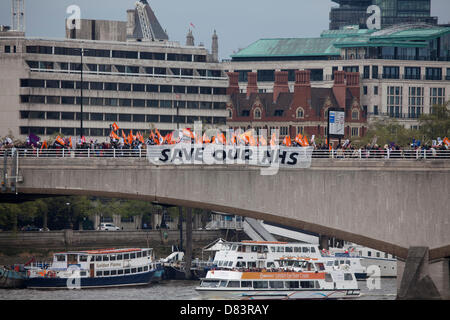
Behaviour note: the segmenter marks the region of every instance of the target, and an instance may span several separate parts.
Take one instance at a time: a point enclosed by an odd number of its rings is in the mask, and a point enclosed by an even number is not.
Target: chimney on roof
[[[335,107],[344,108],[345,108],[346,100],[346,92],[347,86],[346,88],[345,78],[346,72],[342,71],[335,71],[334,76],[334,80],[333,93],[335,97],[338,104],[339,105]]]
[[[297,108],[299,106],[304,107],[310,107],[311,105],[312,94],[311,93],[310,70],[296,70],[295,75],[296,79],[294,89],[294,97]]]
[[[235,93],[239,93],[239,85],[238,81],[239,73],[237,72],[228,72],[227,74],[229,78],[229,86],[227,89],[227,95],[231,95]]]
[[[255,72],[248,72],[247,75],[248,80],[247,91],[247,99],[252,93],[256,93],[258,92],[257,77],[257,73]]]
[[[360,98],[361,91],[360,86],[360,74],[357,72],[350,72],[346,74],[347,84],[348,89],[349,89],[353,96],[354,98],[355,96],[358,100],[359,102]]]
[[[280,94],[281,93],[289,93],[288,76],[288,72],[286,71],[276,71],[275,74],[275,80],[273,92],[273,101],[275,102],[277,101]]]

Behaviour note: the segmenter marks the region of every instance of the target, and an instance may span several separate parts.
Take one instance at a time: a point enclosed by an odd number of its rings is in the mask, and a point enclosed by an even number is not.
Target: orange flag
[[[139,137],[138,138],[141,143],[145,143],[145,141],[143,136],[139,131]]]
[[[211,143],[211,141],[206,134],[207,133],[204,133],[203,138],[203,143],[207,143],[207,144]]]
[[[285,137],[283,141],[283,144],[288,147],[290,147],[292,144],[290,136],[289,135]]]
[[[119,140],[120,139],[118,135],[113,131],[111,131],[110,137],[114,139]]]
[[[59,136],[56,138],[56,142],[57,142],[62,146],[66,145],[65,144],[64,140]]]
[[[276,146],[277,144],[277,140],[276,135],[277,134],[273,133],[271,138],[270,143],[271,146]]]
[[[294,140],[300,145],[303,145],[303,137],[301,133],[299,133],[295,138]]]
[[[303,146],[306,147],[310,145],[308,140],[306,136],[304,136],[302,142],[303,140]]]
[[[112,127],[114,131],[118,131],[119,130],[119,126],[115,123],[113,123]]]
[[[260,136],[259,139],[259,145],[262,146],[267,146],[267,140],[262,136]]]
[[[226,145],[226,138],[224,134],[223,133],[219,133],[217,134],[217,138],[216,140],[219,144]]]
[[[183,135],[192,139],[194,138],[194,135],[190,129],[183,129],[183,132],[182,130]]]
[[[450,139],[446,137],[443,139],[443,142],[445,145],[450,147]]]

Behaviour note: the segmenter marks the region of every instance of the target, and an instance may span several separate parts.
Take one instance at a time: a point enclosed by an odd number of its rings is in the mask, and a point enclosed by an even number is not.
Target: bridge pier
[[[430,263],[429,258],[429,251],[427,247],[411,247],[408,251],[408,255],[406,261],[397,260],[397,300],[433,300],[450,299],[450,279],[449,269],[450,259],[446,258],[437,260]]]
[[[330,240],[329,236],[324,235],[320,235],[319,238],[319,245],[320,249],[330,250],[329,249],[329,240]]]

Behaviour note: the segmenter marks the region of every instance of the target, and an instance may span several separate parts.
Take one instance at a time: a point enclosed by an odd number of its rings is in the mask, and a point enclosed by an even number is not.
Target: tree
[[[380,120],[371,125],[366,135],[360,140],[362,145],[370,144],[374,141],[376,141],[376,144],[383,147],[386,144],[394,143],[400,146],[404,147],[410,145],[413,139],[419,140],[423,138],[420,132],[416,130],[407,129],[396,120],[394,119],[390,119],[386,120]]]
[[[450,136],[450,101],[445,104],[441,105],[434,105],[430,114],[422,115],[419,121],[420,130],[423,136],[430,142],[440,137],[442,138]]]

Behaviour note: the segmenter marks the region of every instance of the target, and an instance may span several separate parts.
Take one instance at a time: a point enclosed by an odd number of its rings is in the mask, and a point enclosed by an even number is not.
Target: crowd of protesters
[[[199,139],[188,129],[181,129],[176,138],[177,132],[170,133],[163,137],[158,130],[152,131],[146,140],[139,132],[133,135],[132,131],[127,135],[122,131],[121,136],[117,135],[119,129],[115,129],[107,141],[101,142],[97,140],[83,138],[63,138],[59,136],[53,141],[42,140],[31,133],[25,142],[14,142],[8,137],[0,142],[0,150],[11,149],[19,149],[27,155],[34,156],[38,154],[42,156],[51,156],[55,154],[59,155],[65,151],[68,157],[72,152],[75,156],[96,156],[100,157],[115,156],[144,156],[147,148],[156,145],[169,145],[181,142],[227,144],[225,135],[221,133],[211,137],[204,135]],[[326,143],[316,143],[313,136],[310,143],[306,137],[299,134],[292,141],[288,135],[279,143],[274,134],[269,142],[262,137],[255,137],[250,133],[234,134],[228,144],[253,146],[264,145],[280,145],[290,147],[301,147],[310,146],[314,147],[313,158],[327,158],[332,157],[337,159],[348,158],[429,158],[445,156],[450,156],[450,152],[441,152],[450,150],[450,140],[447,138],[434,140],[431,145],[421,143],[414,140],[408,148],[400,147],[397,143],[392,143],[381,146],[374,142],[361,147],[354,146],[350,140],[338,144],[333,146]]]

